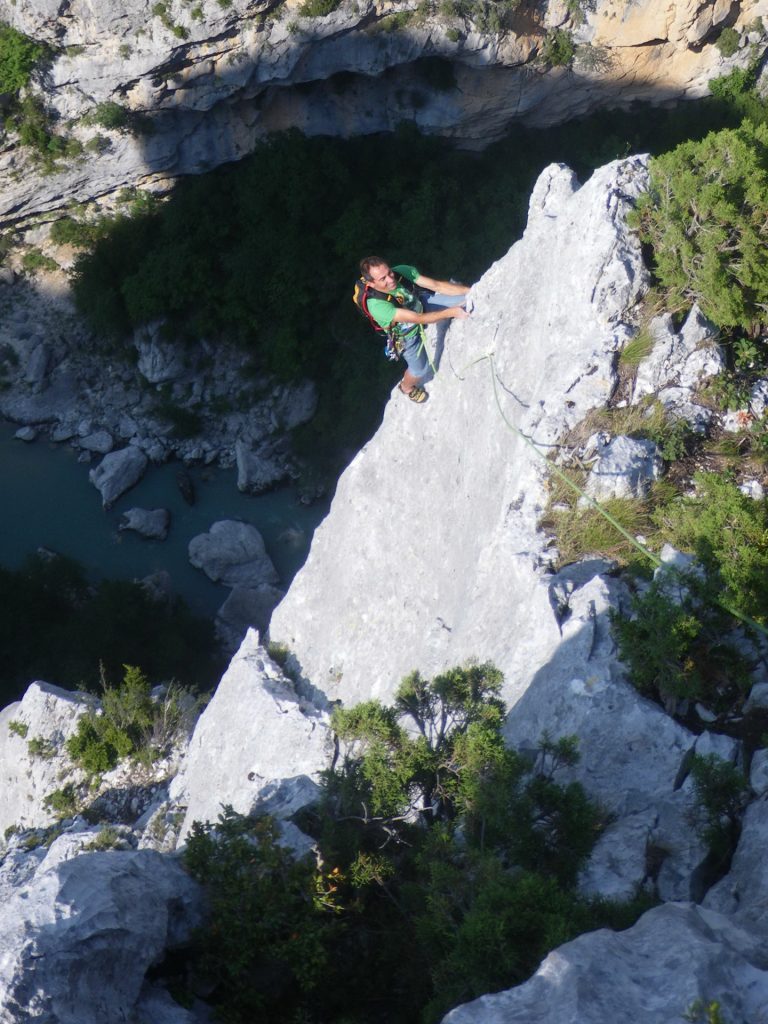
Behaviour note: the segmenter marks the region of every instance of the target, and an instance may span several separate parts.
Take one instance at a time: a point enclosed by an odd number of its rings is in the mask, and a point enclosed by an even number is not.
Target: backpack
[[[373,317],[367,308],[370,297],[402,305],[403,299],[390,293],[377,290],[371,283],[360,277],[355,282],[352,298],[356,306],[373,327],[377,334],[383,335],[386,340],[384,352],[388,359],[397,361],[405,345],[402,340],[393,329],[385,330]],[[396,274],[396,285],[401,285],[422,301],[424,291],[410,281]]]

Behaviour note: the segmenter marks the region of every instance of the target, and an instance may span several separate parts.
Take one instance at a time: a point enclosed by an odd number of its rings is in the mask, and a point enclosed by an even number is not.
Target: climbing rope
[[[577,484],[572,480],[540,450],[535,442],[509,421],[501,405],[498,390],[498,380],[492,350],[472,362],[470,366],[488,359],[495,402],[498,411],[506,427],[524,441],[536,454],[540,458],[547,463],[548,470],[554,474],[582,499],[599,513],[607,521],[645,557],[657,568],[664,566],[660,558],[625,529],[607,509],[589,495]],[[729,614],[768,638],[768,628],[734,607],[721,598],[714,598],[715,603]]]

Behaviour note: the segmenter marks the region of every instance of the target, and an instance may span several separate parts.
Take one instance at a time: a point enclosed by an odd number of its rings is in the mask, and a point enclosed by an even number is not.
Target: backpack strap
[[[352,299],[356,305],[366,317],[373,327],[378,333],[388,337],[394,332],[385,329],[374,319],[368,308],[368,302],[372,297],[401,306],[405,303],[403,297],[394,295],[390,293],[377,290],[371,283],[360,277],[355,283]],[[412,293],[418,295],[415,284],[399,275],[395,274],[396,285],[401,285]]]

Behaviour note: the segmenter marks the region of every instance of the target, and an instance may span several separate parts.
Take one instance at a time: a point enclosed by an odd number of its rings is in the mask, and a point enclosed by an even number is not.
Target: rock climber
[[[398,387],[412,402],[421,403],[429,397],[422,384],[429,368],[429,359],[424,340],[423,326],[444,320],[466,318],[469,314],[464,306],[469,288],[463,284],[431,278],[410,265],[398,265],[391,267],[382,257],[370,256],[360,261],[361,276],[366,285],[365,303],[369,317],[387,334],[394,353],[403,356],[407,364],[407,369]],[[427,289],[435,294],[426,295],[419,289]]]

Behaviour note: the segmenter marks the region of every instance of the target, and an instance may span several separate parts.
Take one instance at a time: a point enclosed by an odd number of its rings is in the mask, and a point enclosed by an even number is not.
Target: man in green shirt
[[[392,335],[406,362],[408,367],[399,385],[401,391],[417,404],[426,401],[427,394],[421,383],[429,368],[429,361],[423,337],[423,326],[449,319],[462,319],[469,315],[464,307],[468,290],[466,285],[434,279],[422,274],[412,265],[397,265],[392,267],[380,257],[367,257],[360,262],[361,275],[374,291],[382,293],[382,298],[371,294],[367,300],[368,313],[384,331]],[[410,289],[410,284],[436,293],[423,301],[416,288]]]

